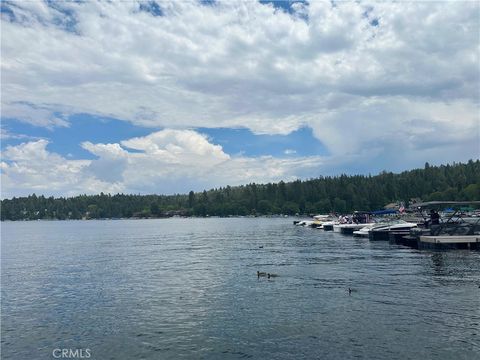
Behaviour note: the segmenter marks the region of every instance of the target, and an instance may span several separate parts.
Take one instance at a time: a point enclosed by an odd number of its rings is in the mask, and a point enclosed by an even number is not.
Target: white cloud
[[[463,146],[463,152],[457,153],[458,159],[466,160],[470,157],[478,157],[479,131],[478,107],[466,100],[454,100],[449,103],[434,101],[426,103],[401,97],[394,97],[387,99],[379,97],[373,97],[366,101],[359,99],[351,99],[349,104],[322,116],[311,123],[315,135],[337,156],[350,155],[376,147],[381,149],[386,157],[393,155],[388,150],[393,142],[402,143],[406,152],[411,148],[425,147],[440,153],[440,148],[446,144]],[[433,153],[433,159],[437,158]]]
[[[15,102],[3,103],[2,104],[1,114],[2,118],[12,118],[19,119],[27,123],[52,129],[55,127],[68,127],[69,123],[63,118],[66,116],[59,114],[55,109],[54,111],[55,106],[39,106],[23,102]],[[60,105],[56,110],[60,110],[63,107]]]
[[[18,102],[32,104],[42,111],[82,112],[112,116],[146,126],[179,127],[245,126],[263,133],[287,133],[303,125],[310,125],[318,116],[332,111],[325,98],[352,94],[365,103],[371,96],[416,98],[417,102],[430,103],[431,99],[443,102],[461,98],[476,104],[478,100],[478,57],[479,5],[475,2],[373,3],[339,2],[334,6],[328,2],[312,2],[297,11],[305,16],[308,11],[308,21],[253,1],[243,2],[220,1],[214,6],[203,6],[196,2],[160,2],[165,16],[158,17],[139,11],[139,2],[60,3],[54,8],[35,2],[19,2],[9,7],[22,22],[2,21],[3,106],[14,107]],[[74,32],[68,32],[54,20],[60,17],[62,8],[75,14]],[[19,109],[8,112],[30,121],[36,121]],[[38,116],[39,125],[46,125],[48,116]],[[371,26],[372,19],[378,20],[379,26]]]
[[[401,137],[392,133],[383,139],[370,142],[369,146],[340,155],[275,158],[271,156],[249,157],[242,155],[230,156],[224,152],[221,146],[211,143],[206,136],[195,131],[167,129],[116,143],[107,144],[84,142],[82,147],[97,157],[92,160],[72,160],[51,152],[47,149],[48,141],[43,139],[7,147],[3,153],[1,166],[2,198],[28,194],[35,192],[50,195],[74,195],[84,193],[115,193],[119,192],[134,193],[184,193],[192,189],[196,191],[220,186],[237,185],[253,182],[260,183],[284,181],[335,174],[335,170],[350,168],[362,172],[374,162],[378,172],[386,167],[389,162],[397,162],[408,167],[423,166],[422,155],[430,159],[436,154],[446,162],[452,161],[467,147],[474,148],[473,136],[467,142],[459,142],[453,133],[453,139],[446,135],[442,144],[430,144],[422,146],[432,130],[429,123],[419,120],[408,130],[404,130]],[[391,155],[384,156],[384,147],[391,148]],[[404,136],[411,136],[414,141],[404,141]],[[368,141],[369,137],[367,132],[361,141]],[[360,134],[360,124],[355,131]],[[437,130],[447,133],[447,128]]]
[[[236,185],[248,182],[262,182],[295,179],[298,172],[314,170],[322,161],[320,157],[280,159],[267,156],[258,158],[232,157],[224,153],[221,146],[210,143],[204,135],[191,130],[178,130],[166,129],[143,137],[139,137],[112,144],[95,144],[88,142],[82,143],[82,147],[98,157],[93,160],[70,160],[47,150],[48,141],[41,140],[8,147],[2,155],[2,197],[36,192],[56,195],[105,192],[154,193],[164,193],[185,192],[190,189],[199,190],[216,186]]]
[[[147,154],[159,157],[165,162],[180,163],[187,165],[193,164],[197,161],[209,161],[209,164],[216,165],[230,158],[227,154],[224,153],[221,146],[212,144],[208,141],[207,137],[200,134],[192,130],[183,130],[183,131],[168,129],[153,133],[145,137],[135,138],[122,141],[122,145],[131,149],[143,151]]]
[[[38,137],[37,137],[24,134],[14,133],[6,129],[2,128],[0,128],[0,140],[4,141],[5,140],[12,140],[10,139],[19,140],[38,140],[42,138]]]
[[[319,158],[290,159],[230,157],[200,134],[185,129],[200,127],[246,127],[261,134],[286,134],[302,126],[312,127],[315,136],[327,146],[331,156],[320,161],[331,169],[336,164],[366,164],[374,157],[379,165],[396,163],[398,169],[425,162],[457,161],[479,156],[479,62],[480,6],[478,2],[335,2],[313,1],[308,4],[296,4],[292,14],[252,1],[239,2],[221,1],[212,6],[204,6],[195,1],[158,2],[165,16],[155,16],[140,9],[139,2],[60,2],[50,6],[42,2],[24,1],[4,4],[12,13],[2,12],[1,46],[2,50],[2,118],[12,117],[44,127],[67,126],[68,114],[85,113],[114,117],[143,126],[170,129],[146,137],[126,140],[118,144],[83,144],[84,148],[98,156],[97,160],[82,165],[81,170],[101,182],[96,191],[106,186],[145,191],[161,177],[188,178],[194,184],[236,183],[256,178],[256,170],[266,180],[305,174],[313,163],[318,164]],[[176,188],[178,183],[172,182],[169,187]]]
[[[46,148],[48,141],[43,139],[37,141],[29,142],[14,146],[8,146],[2,154],[1,178],[2,182],[2,198],[30,194],[34,192],[45,194],[68,195],[105,191],[106,192],[114,192],[122,190],[121,186],[104,182],[92,177],[83,177],[85,168],[90,164],[90,160],[68,160],[57,154],[49,152]]]

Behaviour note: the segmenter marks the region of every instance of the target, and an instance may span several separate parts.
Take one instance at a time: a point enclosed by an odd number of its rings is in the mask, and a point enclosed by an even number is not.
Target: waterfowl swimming
[[[257,277],[266,276],[268,275],[266,274],[268,273],[264,272],[257,271]]]
[[[275,274],[268,273],[267,276],[267,278],[279,277],[277,276],[279,275]]]
[[[352,290],[350,287],[348,288],[349,296],[351,294]]]
[[[258,247],[260,248],[264,248],[264,246],[262,245],[260,246]]]

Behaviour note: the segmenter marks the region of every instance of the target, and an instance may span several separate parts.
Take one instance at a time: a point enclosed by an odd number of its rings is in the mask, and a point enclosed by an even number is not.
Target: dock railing
[[[471,218],[473,221],[466,221],[465,218],[459,215],[459,206],[470,205],[480,205],[480,201],[433,201],[431,202],[412,204],[418,211],[423,212],[421,211],[428,208],[432,209],[444,206],[449,206],[453,208],[453,210],[449,215],[446,220],[441,222],[438,224],[431,224],[425,217],[425,222],[430,230],[430,234],[433,236],[443,235],[474,235],[475,233],[480,231],[480,218]]]

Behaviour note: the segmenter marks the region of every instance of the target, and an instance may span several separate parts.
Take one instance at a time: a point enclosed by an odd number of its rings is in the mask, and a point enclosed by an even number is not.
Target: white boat
[[[342,224],[336,223],[338,224],[334,224],[333,227],[333,232],[340,233],[341,231],[341,226],[345,225],[346,224]]]
[[[311,226],[314,222],[315,221],[307,220],[302,220],[304,221],[300,221],[294,224],[297,226]]]
[[[365,226],[360,229],[353,232],[353,236],[360,237],[368,237],[371,230],[373,228],[379,224],[377,224],[372,223]]]
[[[379,224],[373,228],[369,232],[369,240],[389,240],[389,235],[392,231],[397,233],[402,232],[409,233],[409,230],[417,227],[417,223],[407,222],[402,220],[395,221],[383,224]]]
[[[313,223],[311,226],[316,228],[319,229],[323,229],[325,224],[329,224],[334,222],[335,220],[336,222],[336,218],[331,216],[332,215],[317,215],[313,217],[314,219]]]
[[[337,227],[339,227],[339,232],[341,232],[343,234],[353,234],[353,232],[361,229],[369,225],[373,225],[372,226],[376,225],[376,223],[369,223],[357,224],[353,223],[351,224],[341,224]],[[334,227],[334,232],[335,230],[335,225]]]
[[[316,220],[322,221],[325,221],[329,219],[332,219],[332,216],[330,215],[316,215],[312,217]]]

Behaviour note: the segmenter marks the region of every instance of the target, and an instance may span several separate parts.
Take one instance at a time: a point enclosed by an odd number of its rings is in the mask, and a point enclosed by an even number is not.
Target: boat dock
[[[454,236],[445,235],[441,236],[419,236],[418,247],[422,249],[467,249],[476,250],[480,249],[480,235],[474,235]]]
[[[326,231],[332,231],[347,235],[368,237],[370,241],[389,241],[393,243],[418,249],[457,249],[480,250],[480,216],[467,216],[458,212],[462,205],[480,206],[480,201],[434,201],[424,203],[416,203],[412,205],[421,216],[410,216],[413,221],[408,222],[402,219],[389,219],[371,222],[370,215],[363,212],[356,212],[351,216],[340,216],[337,220],[326,215],[316,215],[313,220],[294,221],[294,224],[312,227]],[[443,207],[450,206],[450,211],[444,213],[442,219],[433,208]],[[424,214],[424,209],[430,209],[430,220]],[[433,218],[436,213],[436,222]]]

